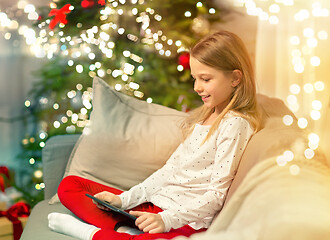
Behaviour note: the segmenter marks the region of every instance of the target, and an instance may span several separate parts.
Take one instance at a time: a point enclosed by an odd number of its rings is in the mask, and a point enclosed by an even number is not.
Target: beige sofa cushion
[[[155,104],[151,104],[120,93],[114,90],[105,82],[101,79],[96,77],[93,81],[93,109],[90,118],[90,124],[85,128],[83,133],[79,139],[70,157],[64,176],[71,175],[81,176],[103,184],[126,190],[142,181],[163,165],[175,150],[182,140],[182,136],[179,124],[187,114],[170,108]],[[55,196],[50,203],[56,202],[58,200]]]
[[[294,124],[290,126],[286,126],[283,122],[283,116],[290,115],[295,119],[294,115],[281,100],[274,98],[270,98],[263,95],[258,95],[258,101],[263,113],[264,128],[254,135],[250,140],[243,154],[235,177],[228,192],[225,204],[227,203],[252,167],[258,163],[268,158],[279,155],[282,155],[288,145],[296,138],[303,136],[303,131]]]

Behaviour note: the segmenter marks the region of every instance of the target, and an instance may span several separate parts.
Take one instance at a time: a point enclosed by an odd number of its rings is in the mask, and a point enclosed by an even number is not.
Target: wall
[[[31,72],[38,69],[40,65],[40,61],[27,52],[24,42],[16,41],[16,46],[12,40],[6,40],[2,37],[0,37],[0,117],[0,165],[5,165],[16,168],[20,165],[16,158],[17,155],[20,151],[20,143],[25,134],[22,120],[17,119],[17,117],[28,114],[28,112],[23,104],[27,98],[29,89],[35,80]]]

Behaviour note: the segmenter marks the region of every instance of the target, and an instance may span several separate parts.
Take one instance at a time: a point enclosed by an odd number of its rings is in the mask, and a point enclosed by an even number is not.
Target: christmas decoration
[[[69,4],[67,4],[60,9],[55,9],[51,10],[48,16],[54,16],[53,20],[50,21],[49,28],[53,30],[58,23],[67,24],[66,14],[71,12],[70,7],[71,5]]]
[[[3,232],[1,234],[6,231],[10,232],[11,228],[12,229],[13,235],[13,239],[15,240],[19,240],[21,235],[23,231],[22,220],[26,223],[26,219],[24,220],[21,218],[26,218],[29,216],[30,212],[30,206],[27,204],[23,202],[18,202],[12,206],[6,211],[0,211],[0,226]],[[10,225],[8,221],[2,221],[5,220],[1,217],[4,217],[8,219],[11,223]]]
[[[106,5],[105,4],[105,0],[98,0],[98,4],[100,4],[102,6]]]
[[[94,3],[94,0],[84,0],[81,2],[81,6],[84,8],[89,8],[93,7]]]
[[[181,65],[185,70],[190,69],[189,61],[190,55],[188,52],[186,52],[182,53],[179,57],[178,62],[179,60],[179,65]]]
[[[0,196],[0,230],[1,228],[0,236],[0,240],[3,237],[7,237],[12,234],[14,240],[19,240],[23,230],[22,223],[22,219],[24,223],[27,222],[21,218],[25,218],[29,216],[30,210],[30,206],[26,203],[22,201],[18,201],[22,194],[17,194],[18,192],[14,189],[15,184],[13,180],[13,173],[5,166],[0,166],[0,189],[1,187]]]
[[[3,193],[5,190],[5,188],[10,186],[9,180],[10,181],[9,169],[5,166],[0,166],[0,189]]]

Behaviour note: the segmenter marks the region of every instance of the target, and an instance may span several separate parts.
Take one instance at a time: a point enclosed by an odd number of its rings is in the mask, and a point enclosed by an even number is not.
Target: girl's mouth
[[[207,96],[202,96],[202,100],[205,101],[211,96],[209,95]]]

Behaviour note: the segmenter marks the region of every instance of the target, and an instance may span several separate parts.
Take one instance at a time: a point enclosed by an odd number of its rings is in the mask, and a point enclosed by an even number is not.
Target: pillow
[[[90,122],[85,128],[82,134],[77,142],[68,162],[64,176],[71,175],[76,175],[113,187],[123,190],[127,190],[133,186],[141,182],[158,169],[162,167],[170,156],[176,149],[182,140],[182,136],[179,124],[188,114],[160,105],[145,102],[123,94],[116,91],[100,78],[95,77],[93,80],[93,109],[90,116]],[[53,203],[58,200],[56,196],[49,203]]]
[[[280,155],[289,148],[290,144],[294,142],[297,139],[304,137],[304,133],[297,125],[293,124],[290,126],[286,126],[283,122],[283,115],[291,115],[295,119],[297,118],[284,103],[283,101],[277,98],[270,98],[264,95],[258,94],[258,102],[263,114],[263,121],[264,127],[259,132],[252,136],[241,158],[239,166],[235,177],[228,191],[225,203],[226,204],[239,186],[249,171],[259,162],[271,157]]]

